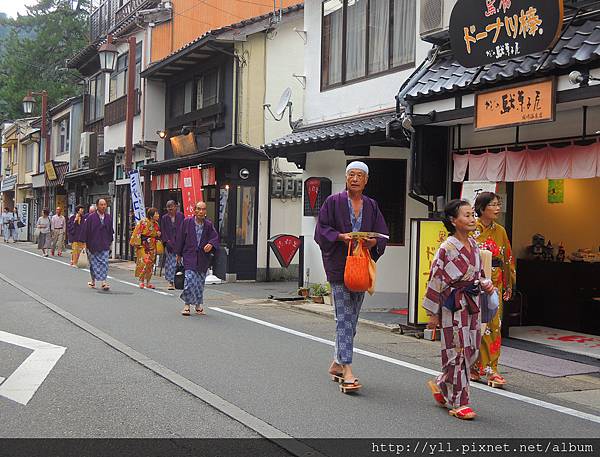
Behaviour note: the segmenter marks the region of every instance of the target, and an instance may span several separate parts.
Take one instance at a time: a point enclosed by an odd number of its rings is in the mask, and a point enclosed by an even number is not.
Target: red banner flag
[[[311,178],[306,181],[306,187],[309,199],[310,209],[314,209],[316,204],[317,198],[320,190],[321,184],[321,180],[318,178]]]
[[[180,170],[180,175],[179,182],[182,193],[183,207],[185,217],[193,216],[195,204],[199,201],[203,201],[202,194],[202,179],[200,171],[198,168],[193,168],[187,169]]]

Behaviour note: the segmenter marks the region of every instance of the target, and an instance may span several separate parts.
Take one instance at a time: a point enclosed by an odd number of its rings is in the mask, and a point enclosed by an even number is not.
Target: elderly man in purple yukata
[[[110,287],[106,281],[108,270],[108,265],[109,253],[113,239],[114,234],[111,215],[106,212],[107,206],[107,202],[103,199],[99,199],[96,205],[97,209],[95,212],[89,214],[85,221],[83,231],[82,242],[86,243],[90,267],[91,281],[87,283],[90,288],[95,288],[97,281],[102,281],[101,286],[103,290],[108,291]]]
[[[190,305],[194,305],[196,313],[200,315],[204,314],[203,303],[203,294],[206,276],[209,265],[209,256],[219,248],[219,236],[212,222],[206,218],[207,207],[205,202],[197,202],[194,208],[194,216],[186,218],[181,225],[176,237],[175,250],[178,263],[182,257],[185,271],[184,289],[180,297],[184,302],[184,307],[181,315],[190,316]]]
[[[176,235],[180,227],[184,220],[184,216],[178,209],[177,203],[173,200],[169,200],[166,205],[167,213],[162,216],[160,223],[161,238],[165,247],[165,278],[169,283],[168,290],[174,290],[174,279],[177,263],[175,249]]]
[[[332,292],[336,325],[336,333],[334,355],[329,371],[335,380],[343,380],[343,387],[347,390],[358,390],[361,386],[352,371],[353,341],[356,333],[358,318],[364,297],[364,292],[352,292],[344,285],[344,272],[349,243],[353,242],[349,232],[375,232],[388,235],[388,228],[375,200],[362,194],[369,179],[369,168],[364,162],[354,161],[346,167],[346,190],[328,197],[320,210],[314,237],[321,250],[324,267]],[[370,251],[372,259],[376,261],[384,252],[387,242],[385,238],[367,238],[363,243]]]

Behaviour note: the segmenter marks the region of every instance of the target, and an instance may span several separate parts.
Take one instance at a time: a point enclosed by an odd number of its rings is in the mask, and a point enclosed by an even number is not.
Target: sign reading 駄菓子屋
[[[560,35],[563,19],[563,0],[458,0],[452,11],[449,26],[449,31],[452,50],[458,62],[466,68],[471,68],[543,51],[552,47]]]
[[[548,79],[538,80],[529,82],[476,93],[475,98],[475,130],[481,130],[541,122],[553,121],[555,117],[555,81],[553,77]]]

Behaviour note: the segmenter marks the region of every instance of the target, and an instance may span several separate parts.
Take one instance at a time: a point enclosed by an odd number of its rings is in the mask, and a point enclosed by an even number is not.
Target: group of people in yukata
[[[165,279],[169,282],[168,290],[175,290],[175,276],[178,264],[183,267],[184,287],[180,297],[185,304],[181,315],[190,316],[190,307],[194,305],[195,313],[199,315],[205,314],[203,296],[206,276],[211,258],[219,247],[219,236],[212,222],[206,217],[207,207],[205,202],[197,202],[194,207],[194,215],[187,218],[179,211],[177,203],[172,200],[167,202],[167,212],[161,218],[156,208],[149,208],[146,213],[146,217],[137,224],[133,232],[130,243],[135,248],[136,258],[136,267],[135,274],[139,281],[140,288],[156,288],[150,283],[158,253],[165,255]]]
[[[509,241],[504,228],[497,223],[500,210],[500,198],[496,193],[484,192],[477,197],[474,207],[466,200],[451,200],[444,209],[443,222],[450,236],[441,244],[432,263],[428,285],[423,305],[429,317],[428,328],[440,328],[441,344],[442,374],[427,383],[438,405],[449,407],[449,414],[460,419],[474,419],[476,414],[470,406],[469,381],[485,381],[493,387],[502,387],[507,382],[497,371],[500,348],[500,333],[502,310],[502,298],[509,301],[515,279],[515,270]],[[356,243],[356,231],[363,234],[363,244],[374,262],[385,253],[386,237],[364,238],[368,233],[388,235],[388,229],[377,202],[363,194],[369,178],[369,168],[364,162],[354,161],[346,167],[346,189],[327,198],[319,212],[314,238],[321,250],[324,269],[331,285],[336,331],[333,359],[328,370],[333,380],[341,383],[345,391],[359,390],[362,386],[352,368],[352,358],[359,314],[365,293],[350,290],[343,281],[349,243]],[[492,294],[496,289],[500,297],[500,307],[494,318],[485,327],[483,339],[480,306],[487,302],[481,299],[481,294]],[[492,251],[492,278],[485,278],[479,247]]]
[[[474,207],[465,200],[452,200],[444,207],[443,222],[449,235],[439,248],[433,260],[423,306],[429,317],[428,328],[440,329],[442,374],[427,383],[436,402],[449,409],[449,414],[460,419],[474,419],[476,414],[470,406],[470,381],[484,381],[494,387],[503,387],[507,382],[498,372],[502,301],[510,299],[515,281],[514,261],[506,232],[497,222],[501,207],[500,198],[496,193],[484,192],[477,197]],[[327,197],[319,211],[314,238],[320,248],[327,279],[331,286],[335,325],[335,340],[333,356],[328,372],[344,392],[359,390],[362,386],[353,368],[354,340],[365,292],[348,289],[344,276],[348,252],[358,244],[374,263],[384,254],[389,232],[383,215],[376,201],[364,194],[369,178],[369,168],[364,162],[354,161],[347,166],[345,176],[345,190]],[[181,315],[189,316],[193,305],[197,314],[204,315],[204,285],[211,258],[219,247],[219,235],[212,222],[206,217],[207,207],[201,200],[194,205],[194,215],[186,218],[178,209],[178,204],[171,200],[166,204],[167,212],[161,218],[156,208],[149,208],[144,219],[137,224],[130,241],[135,250],[137,262],[135,274],[141,288],[154,288],[151,279],[158,253],[165,253],[165,276],[171,290],[175,288],[175,275],[182,270],[185,278],[181,299],[185,303]],[[86,215],[80,205],[68,223],[69,240],[73,243],[72,264],[76,265],[79,254],[86,247],[89,257],[91,280],[88,285],[94,289],[99,281],[103,290],[109,290],[107,279],[109,250],[113,239],[112,222],[105,199],[101,199]],[[482,294],[491,294],[498,291],[500,306],[494,318],[483,327],[481,319]],[[492,254],[492,278],[486,278],[479,249],[491,250]]]

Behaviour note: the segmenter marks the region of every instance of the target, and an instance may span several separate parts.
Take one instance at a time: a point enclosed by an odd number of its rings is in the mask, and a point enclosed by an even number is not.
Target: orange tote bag
[[[356,248],[352,254],[352,241],[349,244],[344,274],[344,281],[345,285],[350,291],[357,292],[365,292],[371,287],[371,278],[369,270],[369,262],[370,258],[363,246],[362,240],[359,240]]]

